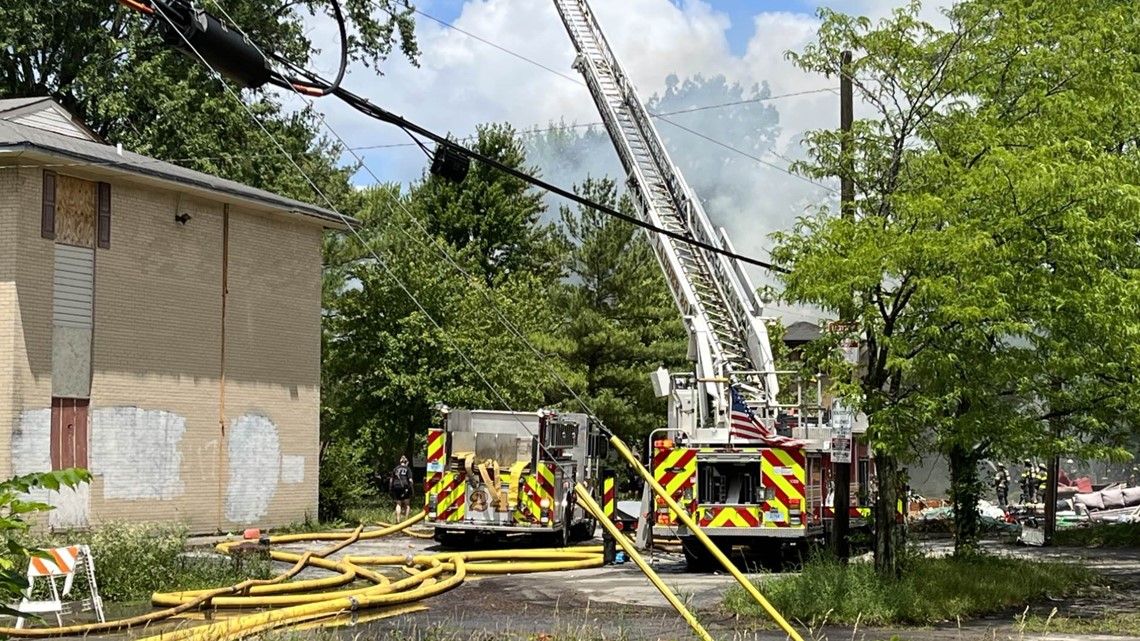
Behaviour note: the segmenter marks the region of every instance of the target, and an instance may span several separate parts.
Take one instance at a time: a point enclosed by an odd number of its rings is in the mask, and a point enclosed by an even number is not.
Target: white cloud
[[[584,85],[559,76],[429,20],[418,17],[417,34],[422,52],[418,69],[395,55],[384,67],[382,77],[367,69],[352,69],[345,86],[383,106],[431,129],[467,136],[481,123],[504,120],[523,128],[555,121],[586,122],[599,120],[596,109]],[[685,0],[678,5],[668,0],[594,0],[594,8],[607,37],[643,99],[664,89],[667,75],[721,74],[746,86],[767,81],[774,95],[837,86],[837,81],[803,73],[786,59],[785,51],[800,49],[813,38],[819,22],[813,15],[758,11],[753,19],[754,33],[742,55],[733,54],[726,35],[729,18],[706,0]],[[467,0],[455,26],[577,79],[579,74],[571,69],[574,52],[552,2],[541,0]],[[716,221],[729,229],[740,252],[763,256],[769,232],[789,226],[800,212],[827,193],[780,172],[757,163],[749,203],[725,202],[715,194],[703,194]],[[782,132],[779,146],[785,155],[798,155],[797,138],[805,130],[837,125],[838,97],[828,91],[778,100]],[[353,146],[407,143],[406,135],[391,126],[363,117],[334,100],[319,101],[333,128]],[[365,151],[367,163],[381,180],[406,181],[418,177],[426,160],[415,146]],[[838,9],[881,18],[902,0],[838,0],[830,4]],[[686,153],[686,134],[668,132],[673,157]],[[318,42],[336,42],[331,24],[319,26],[314,35]],[[544,177],[560,185],[570,185],[582,176],[554,175],[548,170]],[[333,68],[337,48],[330,44],[322,55],[321,68]],[[926,9],[926,17],[936,17],[937,9]],[[771,158],[772,163],[786,165],[783,159]]]

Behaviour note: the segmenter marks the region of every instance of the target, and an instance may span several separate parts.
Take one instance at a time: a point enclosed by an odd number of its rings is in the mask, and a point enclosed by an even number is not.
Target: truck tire
[[[682,537],[682,547],[686,563],[686,569],[691,572],[708,572],[721,570],[720,564],[714,555],[695,537]],[[713,542],[722,553],[731,558],[732,546],[715,540]]]
[[[471,549],[474,538],[472,534],[465,532],[450,532],[437,528],[435,531],[434,539],[444,548],[458,550]]]
[[[598,523],[593,517],[588,517],[572,527],[572,537],[575,542],[587,541],[592,540],[595,536]]]

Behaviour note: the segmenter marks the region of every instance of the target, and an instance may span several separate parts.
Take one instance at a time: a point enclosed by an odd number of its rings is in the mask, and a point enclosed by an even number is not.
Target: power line
[[[435,17],[419,9],[408,5],[412,11],[429,19],[441,25],[456,31],[532,65],[536,66],[580,86],[585,86],[581,80],[554,69],[553,68],[493,42],[456,26],[441,19]],[[382,6],[383,8],[391,13],[387,8]]]
[[[650,113],[651,117],[657,118],[735,153],[781,172],[829,191],[835,191],[828,187],[734,146],[668,120],[665,116],[696,112],[730,106],[736,106],[782,98],[828,92],[836,92],[834,88],[822,88],[818,89],[793,92],[772,97],[761,97],[681,110],[670,112]],[[452,29],[496,49],[580,86],[585,86],[580,80],[567,75],[531,58],[454,25],[414,7],[409,6],[412,11],[448,28]],[[597,122],[572,127],[591,126],[604,123]],[[395,15],[389,8],[381,6],[391,15]]]
[[[219,73],[178,29],[169,16],[167,16],[161,3],[155,3],[155,12],[168,22],[180,36],[187,46],[224,86],[226,90],[241,106],[260,129],[277,147],[282,155],[289,160],[304,179],[325,202],[328,208],[337,215],[361,245],[369,252],[388,278],[409,298],[414,305],[436,329],[449,346],[479,378],[504,407],[511,412],[515,412],[509,403],[474,364],[469,358],[453,341],[446,331],[403,282],[363,238],[347,216],[340,212],[328,197],[292,157],[281,143],[256,117]],[[527,432],[534,436],[529,427],[516,416],[519,423]],[[545,447],[539,441],[538,446],[545,451]],[[551,461],[562,467],[557,461]]]
[[[721,108],[772,101],[791,97],[829,92],[834,93],[834,89],[827,88],[813,90],[801,91],[722,103],[693,107],[670,111],[651,113],[650,116],[654,118],[692,113]],[[566,129],[578,129],[605,125],[603,121],[590,121],[592,122],[553,125],[543,128],[535,127],[520,129],[527,134],[537,134]],[[353,150],[368,150],[372,149],[415,146],[412,143],[396,143],[392,144],[384,144],[348,147]],[[456,139],[456,143],[476,140],[478,135],[470,135]]]
[[[728,144],[713,138],[662,116],[657,117],[664,122],[716,145],[789,175],[807,183],[831,192],[836,190],[823,184],[789,170],[753,154],[746,152]]]
[[[340,87],[336,87],[330,93],[358,111],[375,119],[392,124],[408,132],[418,134],[437,143],[436,158],[445,153],[465,159],[473,159],[525,182],[605,214],[622,220],[658,235],[729,258],[773,271],[787,273],[786,269],[768,262],[746,256],[659,226],[613,208],[595,202],[571,191],[560,187],[478,151],[460,146],[448,138],[376,105],[369,100]],[[306,86],[270,73],[270,83],[314,95],[324,95],[323,91],[332,86],[316,74],[305,72],[306,76],[312,78],[314,84]],[[167,14],[168,8],[163,0],[150,0],[154,6],[160,8],[162,15],[175,31],[179,29]],[[192,49],[201,60],[207,61],[196,49]],[[179,32],[179,37],[188,42],[188,38]],[[258,47],[251,40],[251,46]]]

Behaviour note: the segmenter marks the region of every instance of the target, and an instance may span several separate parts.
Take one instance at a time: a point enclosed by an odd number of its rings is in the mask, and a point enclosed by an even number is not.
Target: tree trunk
[[[902,574],[897,551],[900,538],[900,527],[896,520],[896,508],[899,497],[899,476],[897,459],[892,456],[877,456],[875,466],[878,492],[875,502],[875,552],[874,557],[875,569],[880,576],[897,578]]]
[[[978,473],[978,455],[974,449],[954,444],[949,451],[949,460],[951,479],[950,491],[954,514],[954,533],[955,555],[960,557],[977,553],[980,530],[978,507],[982,489],[982,482]]]

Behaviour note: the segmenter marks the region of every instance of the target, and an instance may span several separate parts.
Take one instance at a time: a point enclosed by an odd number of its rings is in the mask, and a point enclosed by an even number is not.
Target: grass
[[[814,625],[822,621],[875,626],[903,624],[922,625],[997,612],[1021,606],[1042,597],[1074,594],[1097,583],[1097,575],[1090,570],[1072,564],[1039,562],[1020,559],[981,556],[967,559],[917,557],[911,560],[904,577],[896,581],[880,579],[870,564],[856,563],[845,566],[827,558],[817,558],[808,562],[800,575],[761,580],[759,587],[776,608],[787,617]],[[733,586],[726,595],[725,606],[730,612],[762,618],[764,612],[738,587]]]
[[[1133,547],[1140,547],[1140,523],[1106,523],[1066,529],[1059,529],[1055,534],[1054,541],[1056,545],[1072,547],[1112,547],[1116,548]]]
[[[1102,634],[1128,636],[1140,636],[1140,613],[1132,612],[1130,613],[1105,613],[1098,617],[1066,617],[1029,615],[1018,619],[1018,627],[1022,632],[1039,634],[1052,633],[1080,635]]]
[[[131,602],[149,599],[153,592],[186,590],[231,585],[247,578],[268,578],[272,565],[267,559],[246,558],[240,566],[228,558],[207,554],[185,555],[188,532],[182,525],[164,523],[108,523],[90,532],[66,534],[34,541],[30,544],[40,547],[51,547],[81,543],[89,545],[93,554],[99,591],[104,600],[112,602]],[[76,584],[80,597],[86,596],[86,579],[83,573],[77,573]]]

